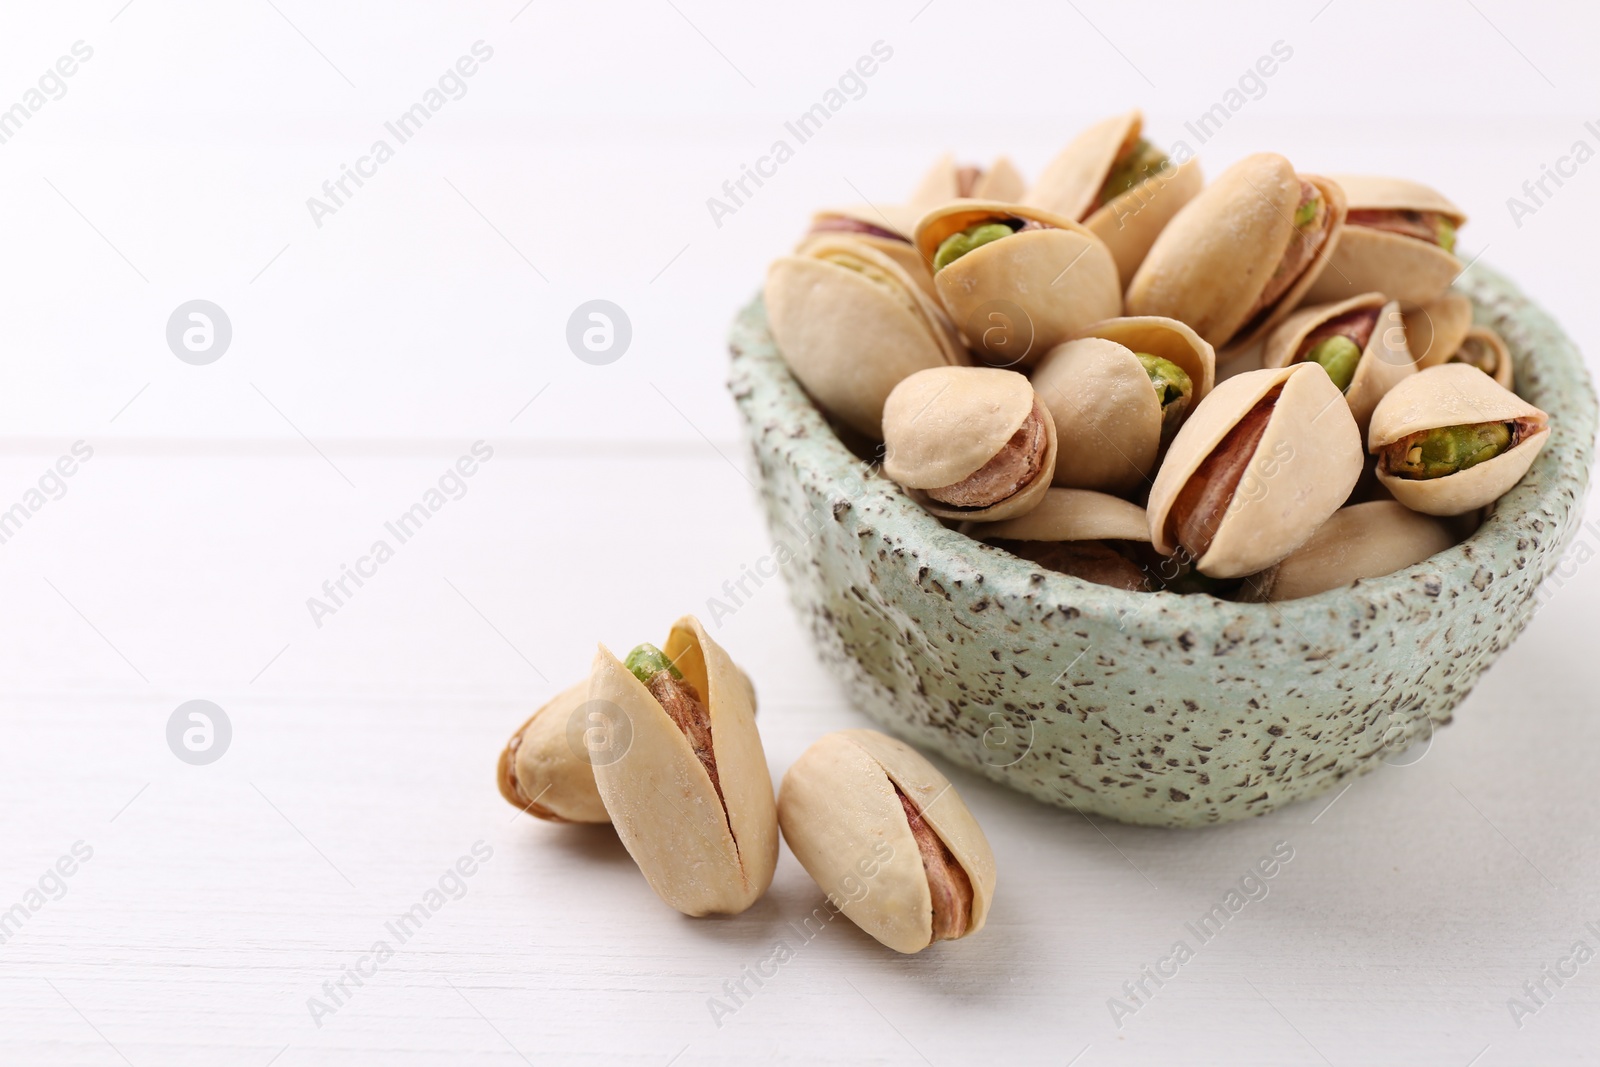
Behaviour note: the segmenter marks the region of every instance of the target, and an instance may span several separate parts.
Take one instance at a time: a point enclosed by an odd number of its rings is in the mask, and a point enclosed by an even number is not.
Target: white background
[[[0,552],[0,910],[19,900],[79,840],[94,854],[0,950],[0,1062],[77,1064],[792,1063],[1577,1063],[1592,1058],[1600,1006],[1600,962],[1591,962],[1518,1028],[1506,1001],[1600,926],[1594,651],[1600,568],[1579,565],[1419,761],[1269,818],[1178,834],[1087,821],[950,770],[996,847],[999,895],[981,936],[902,958],[836,921],[719,1027],[706,1006],[821,899],[787,852],[770,895],[739,919],[688,921],[656,901],[611,834],[518,818],[493,789],[495,754],[533,707],[584,672],[597,638],[616,648],[654,639],[769,549],[724,381],[727,322],[819,204],[902,197],[941,151],[981,161],[1007,151],[1029,176],[1087,122],[1138,105],[1158,143],[1187,139],[1212,175],[1247,151],[1278,149],[1304,170],[1402,173],[1440,186],[1472,215],[1462,246],[1513,276],[1594,353],[1597,161],[1517,225],[1505,202],[1600,124],[1599,17],[1578,2],[960,5],[955,3],[740,5],[681,0],[608,5],[99,1],[0,10],[0,108],[8,107],[80,39],[94,55],[0,152],[0,511],[81,439],[95,454]],[[774,778],[822,731],[857,724],[771,582],[717,632],[755,679]],[[305,605],[478,439],[496,450],[467,488],[320,628]],[[456,99],[319,228],[305,204],[480,39],[495,51]],[[880,39],[894,50],[865,89],[720,228],[705,204]],[[306,1006],[480,839],[494,851],[466,888],[319,1027]],[[632,347],[609,367],[579,362],[563,339],[572,308],[593,297],[616,301],[633,320]],[[198,697],[226,708],[234,740],[219,763],[192,768],[168,751],[164,726],[177,704]],[[232,319],[232,347],[209,367],[181,363],[165,346],[167,316],[194,297],[216,301]],[[1215,940],[1200,947],[1185,930],[1279,841],[1295,858]],[[1279,40],[1294,55],[1206,145],[1183,130]],[[1107,1002],[1183,937],[1196,957],[1118,1028]],[[1582,560],[1600,550],[1600,525],[1580,535]]]

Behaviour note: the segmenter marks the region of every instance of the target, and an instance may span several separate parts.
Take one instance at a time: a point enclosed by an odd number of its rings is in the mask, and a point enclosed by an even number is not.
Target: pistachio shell
[[[935,273],[934,282],[939,298],[957,329],[964,332],[978,357],[1000,365],[1028,366],[1049,349],[1095,321],[1120,315],[1122,308],[1116,265],[1104,243],[1079,224],[1046,211],[995,201],[959,200],[935,209],[918,221],[915,238],[918,251],[930,260],[945,238],[992,218],[1018,218],[1040,222],[1047,229],[1019,232],[974,249]],[[1014,306],[1028,321],[999,332],[991,330],[989,314],[997,304]],[[1017,336],[1026,325],[1025,350],[1017,353]]]
[[[917,252],[910,235],[918,215],[909,208],[901,205],[854,205],[821,210],[813,216],[812,229],[796,244],[795,255],[808,256],[818,241],[845,236],[855,239],[895,261],[930,299],[937,300],[933,287],[931,267]],[[895,235],[887,238],[875,233],[829,230],[828,224],[835,221],[868,225]]]
[[[1159,235],[1128,287],[1127,310],[1132,315],[1161,315],[1185,321],[1217,349],[1231,344],[1234,354],[1247,347],[1291,312],[1314,282],[1339,241],[1345,213],[1343,192],[1331,179],[1297,174],[1286,158],[1267,152],[1240,159],[1184,206]],[[1317,188],[1329,207],[1328,235],[1317,253],[1276,301],[1252,314],[1253,309],[1297,236],[1294,221],[1302,178]]]
[[[559,822],[606,823],[610,821],[594,782],[594,776],[587,754],[576,751],[571,739],[573,719],[589,698],[588,678],[555,695],[519,728],[500,755],[496,777],[502,796],[514,806],[542,819]]]
[[[1467,217],[1462,210],[1432,187],[1409,179],[1373,175],[1333,174],[1332,178],[1344,189],[1349,208],[1353,210],[1407,210],[1435,212],[1452,218],[1458,226],[1466,223]]]
[[[1242,478],[1217,522],[1210,546],[1194,561],[1200,572],[1215,578],[1239,577],[1266,569],[1297,549],[1350,494],[1363,468],[1359,431],[1341,394],[1320,366],[1301,363],[1284,368],[1250,371],[1220,383],[1179,430],[1157,474],[1148,502],[1152,544],[1165,555],[1179,552],[1174,507],[1190,479],[1227,436],[1274,388],[1282,388]]]
[[[1116,342],[1133,351],[1146,353],[1171,361],[1185,371],[1191,380],[1194,390],[1190,400],[1190,410],[1209,394],[1216,382],[1214,349],[1188,325],[1178,320],[1157,316],[1125,316],[1091,324],[1082,331],[1082,337],[1097,337]]]
[[[1403,309],[1408,344],[1419,370],[1447,361],[1458,349],[1472,327],[1472,303],[1464,294],[1447,291],[1434,299],[1408,309]]]
[[[1376,293],[1368,293],[1331,304],[1303,308],[1289,316],[1268,336],[1264,351],[1264,366],[1270,368],[1284,367],[1304,359],[1300,350],[1308,336],[1326,322],[1356,309],[1379,307],[1378,318],[1344,395],[1360,430],[1364,433],[1379,400],[1398,382],[1417,371],[1410,351],[1399,303]]]
[[[1334,513],[1301,548],[1267,571],[1246,580],[1244,599],[1255,601],[1281,601],[1310,596],[1363,579],[1379,577],[1413,565],[1457,543],[1450,527],[1437,518],[1419,514],[1392,500],[1381,500],[1347,506]]]
[[[1066,488],[1051,488],[1037,506],[1025,515],[996,523],[973,524],[967,533],[988,540],[1049,541],[1122,540],[1148,543],[1150,539],[1148,518],[1144,508],[1118,497],[1094,491]]]
[[[1025,179],[1008,157],[1000,156],[981,175],[972,192],[973,198],[978,199],[1014,202],[1022,196],[1026,188]]]
[[[1451,357],[1452,362],[1459,355],[1461,347],[1471,344],[1481,345],[1494,357],[1495,363],[1490,375],[1497,384],[1508,390],[1513,389],[1514,371],[1513,357],[1506,343],[1495,330],[1486,326],[1474,326],[1469,331],[1462,344]]]
[[[1142,127],[1142,113],[1136,109],[1103,120],[1088,127],[1069,143],[1046,167],[1035,184],[1020,201],[1024,205],[1043,209],[1063,217],[1081,221],[1093,212],[1095,201],[1117,158],[1129,147],[1138,141]]]
[[[1011,202],[1021,197],[1026,187],[1026,182],[1009,158],[1000,155],[987,170],[980,170],[973,188],[963,193],[961,186],[961,168],[951,153],[938,158],[925,174],[907,201],[907,206],[914,215],[920,215],[965,195],[973,198]]]
[[[1118,267],[1120,284],[1127,287],[1162,231],[1181,209],[1200,193],[1205,181],[1198,160],[1192,158],[1148,178],[1135,187],[1117,196],[1083,220],[1086,227],[1106,243]]]
[[[594,764],[595,782],[618,835],[659,897],[684,914],[737,913],[751,906],[770,885],[777,857],[776,813],[770,776],[755,724],[752,689],[724,650],[711,639],[697,619],[687,615],[676,622],[661,649],[701,697],[707,710],[721,796],[683,733],[650,692],[617,658],[601,645],[591,673],[589,699],[609,702],[631,727],[631,742],[619,758]]]
[[[1438,246],[1407,236],[1353,224],[1348,225],[1338,247],[1332,253],[1328,267],[1305,295],[1305,303],[1326,303],[1369,291],[1380,291],[1408,305],[1423,304],[1440,297],[1463,268],[1458,257]],[[1458,227],[1466,221],[1465,213],[1432,188],[1406,179],[1359,175],[1334,175],[1334,179],[1344,189],[1349,210],[1406,210],[1436,212],[1451,218]]]
[[[982,930],[996,884],[995,859],[983,832],[949,782],[927,760],[901,742],[870,730],[847,730],[826,735],[805,751],[784,776],[779,811],[783,834],[795,856],[843,914],[884,945],[906,954],[925,949],[933,939],[933,900],[928,875],[896,789],[916,806],[922,819],[944,845],[970,882],[971,904],[965,936]]]
[[[882,404],[897,383],[913,372],[967,361],[942,310],[924,295],[906,273],[885,255],[850,237],[813,238],[805,255],[781,257],[770,266],[765,289],[767,309],[774,338],[793,374],[822,407],[853,428],[875,439],[881,438]],[[823,257],[840,255],[869,266],[879,280]]]
[[[1396,386],[1377,406],[1368,433],[1368,449],[1374,453],[1414,433],[1435,428],[1501,422],[1520,422],[1529,429],[1526,437],[1497,456],[1466,469],[1440,477],[1420,479],[1398,477],[1387,472],[1380,461],[1376,477],[1400,504],[1429,515],[1455,516],[1493,503],[1521,479],[1549,438],[1548,415],[1501,386],[1474,366],[1449,362],[1424,370]]]
[[[1098,337],[1086,337],[1056,346],[1043,357],[1032,375],[1033,388],[1049,410],[1056,427],[1060,447],[1052,484],[1122,495],[1144,484],[1156,461],[1162,438],[1162,410],[1149,376],[1129,347]]]

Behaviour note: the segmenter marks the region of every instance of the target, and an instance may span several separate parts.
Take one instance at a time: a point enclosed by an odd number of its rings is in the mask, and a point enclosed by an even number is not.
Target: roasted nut
[[[1416,512],[1391,499],[1345,506],[1333,514],[1300,548],[1269,570],[1245,579],[1241,599],[1254,602],[1290,600],[1314,595],[1361,580],[1387,575],[1422,561],[1456,543],[1456,538],[1446,522]]]
[[[892,259],[848,235],[819,236],[807,242],[805,254],[778,258],[769,268],[764,295],[774,340],[793,374],[821,407],[864,435],[880,440],[883,403],[893,387],[909,374],[925,368],[967,363],[967,358],[943,312]]]
[[[1297,549],[1348,496],[1363,469],[1361,439],[1348,405],[1321,366],[1300,362],[1285,368],[1245,372],[1219,384],[1178,432],[1156,476],[1148,502],[1151,538],[1156,551],[1193,561],[1198,570],[1214,579],[1239,577],[1269,568]]]
[[[618,834],[655,892],[671,906],[688,915],[741,912],[755,902],[770,884],[777,858],[776,814],[770,776],[756,727],[751,689],[725,651],[711,639],[697,619],[687,615],[675,623],[662,649],[641,645],[630,654],[626,666],[601,645],[591,673],[590,700],[605,702],[626,725],[632,740],[619,757],[594,764],[595,785]]]
[[[1344,224],[1345,200],[1339,186],[1328,178],[1296,174],[1287,158],[1264,152],[1241,159],[1184,206],[1158,236],[1127,289],[1127,309],[1130,315],[1159,315],[1180,319],[1219,350],[1219,362],[1235,357],[1289,314],[1322,272],[1330,253],[1336,248]]]
[[[610,820],[597,790],[588,752],[580,752],[573,743],[574,721],[589,698],[589,683],[587,679],[559,693],[534,713],[509,740],[498,762],[497,779],[501,794],[510,804],[539,818],[557,822],[606,823]],[[580,728],[588,727],[579,720]]]
[[[1288,317],[1267,337],[1263,365],[1271,369],[1306,361],[1320,364],[1344,395],[1360,429],[1364,431],[1378,402],[1396,383],[1415,373],[1399,303],[1374,292],[1334,303],[1301,309]]]
[[[899,205],[861,205],[821,210],[814,215],[809,230],[796,247],[795,255],[806,256],[819,238],[847,235],[894,260],[931,300],[937,301],[932,280],[931,265],[918,254],[910,236],[919,213]]]
[[[1419,370],[1445,362],[1457,351],[1472,327],[1473,312],[1470,300],[1459,292],[1449,291],[1423,304],[1402,309],[1408,345]]]
[[[978,932],[984,924],[996,884],[994,855],[982,831],[949,782],[927,760],[903,743],[871,730],[847,730],[825,735],[798,758],[783,779],[778,811],[783,835],[796,857],[839,910],[879,942],[901,953],[915,953],[940,940],[952,940]]]
[[[1120,284],[1125,288],[1161,231],[1183,205],[1195,197],[1204,183],[1197,159],[1176,164],[1142,136],[1142,114],[1137,109],[1096,123],[1077,137],[1056,156],[1020,202],[1081,222],[1106,243],[1118,267]]]
[[[956,329],[962,330],[977,357],[994,365],[1024,367],[1036,362],[1043,353],[1094,322],[1121,314],[1121,294],[1115,263],[1103,242],[1080,224],[1039,209],[995,201],[957,200],[931,211],[917,223],[914,239],[920,253],[934,263],[934,286]],[[995,309],[1005,309],[1019,320],[994,329]]]
[[[1343,188],[1348,206],[1344,236],[1330,254],[1330,264],[1306,294],[1306,303],[1319,304],[1342,300],[1364,292],[1377,291],[1409,305],[1422,305],[1441,296],[1463,267],[1454,254],[1456,230],[1467,221],[1461,210],[1432,188],[1410,180],[1358,175],[1336,175],[1332,178]]]
[[[1054,422],[1027,379],[1017,372],[993,368],[950,368],[918,371],[895,388],[884,406],[885,457],[882,470],[936,516],[951,519],[997,520],[1023,514],[1036,505],[1050,485],[1058,455]]]
[[[1025,181],[1008,158],[1001,156],[986,170],[976,165],[958,165],[952,155],[947,154],[936,161],[922,179],[907,201],[908,210],[919,216],[956,199],[967,198],[1013,202],[1021,197],[1026,186]]]
[[[1468,333],[1461,344],[1447,362],[1462,363],[1476,367],[1488,375],[1504,389],[1511,390],[1513,386],[1513,362],[1509,349],[1499,334],[1489,327],[1475,326]]]
[[[1150,590],[1158,585],[1138,559],[1140,546],[1147,546],[1150,540],[1148,519],[1144,509],[1118,497],[1098,492],[1066,488],[1050,488],[1036,508],[1018,518],[992,523],[972,523],[963,528],[969,535],[1046,568],[1086,581],[1132,591]]]
[[[1495,501],[1522,479],[1550,435],[1547,414],[1516,396],[1469,363],[1447,363],[1424,370],[1396,386],[1377,406],[1368,434],[1368,450],[1378,457],[1377,478],[1396,500],[1415,511],[1442,516],[1459,515]]]

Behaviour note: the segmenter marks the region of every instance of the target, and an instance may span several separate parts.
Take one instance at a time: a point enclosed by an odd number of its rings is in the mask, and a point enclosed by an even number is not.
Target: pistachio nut
[[[1263,365],[1272,369],[1302,362],[1319,363],[1344,395],[1359,428],[1363,433],[1379,400],[1394,384],[1416,372],[1399,303],[1377,293],[1366,293],[1336,303],[1303,308],[1290,315],[1266,337]]]
[[[1343,396],[1320,365],[1298,362],[1286,367],[1245,372],[1220,383],[1180,429],[1158,471],[1148,501],[1151,541],[1158,552],[1192,561],[1199,571],[1212,578],[1236,578],[1266,569],[1298,549],[1348,496],[1364,467],[1360,434]]]
[[[1026,184],[1020,173],[1007,157],[999,156],[987,170],[972,164],[958,164],[952,155],[948,154],[935,161],[906,202],[908,207],[915,215],[921,215],[956,199],[967,198],[1015,202],[1023,195]]]
[[[978,358],[995,365],[1024,367],[1036,362],[1043,353],[1092,323],[1121,314],[1121,293],[1115,263],[1104,243],[1078,223],[1042,210],[998,201],[957,200],[931,211],[918,222],[914,237],[918,250],[934,264],[934,286],[954,325],[964,333]]]
[[[1549,438],[1549,417],[1470,364],[1453,362],[1427,368],[1397,385],[1376,407],[1367,437],[1368,450],[1377,456],[1377,478],[1400,504],[1428,515],[1455,516],[1492,503],[1519,482]]]
[[[847,235],[894,260],[919,286],[930,299],[937,300],[932,281],[931,266],[918,254],[910,236],[918,215],[909,208],[897,205],[858,205],[820,210],[814,215],[807,233],[796,246],[795,255],[806,255],[818,238]]]
[[[1176,163],[1142,136],[1142,114],[1137,109],[1102,121],[1085,130],[1054,158],[1020,202],[1081,222],[1105,242],[1118,266],[1120,284],[1125,288],[1162,229],[1183,206],[1198,194],[1204,182],[1197,159]]]
[[[740,913],[754,903],[770,885],[777,857],[777,826],[771,779],[755,724],[752,691],[725,651],[711,639],[695,616],[686,616],[676,621],[661,649],[640,645],[623,663],[601,645],[591,672],[589,698],[613,708],[632,739],[619,757],[594,763],[595,784],[617,833],[655,892],[668,904],[687,915]]]
[[[943,311],[927,297],[907,273],[889,257],[848,234],[814,236],[806,245],[805,254],[780,257],[768,269],[765,291],[766,306],[774,341],[794,376],[822,408],[858,432],[880,440],[883,402],[897,383],[920,369],[967,363],[967,357]]]
[[[1180,419],[1194,392],[1193,380],[1176,364],[1099,337],[1085,337],[1060,344],[1047,353],[1032,373],[1032,384],[1056,426],[1059,443],[1053,485],[1124,495],[1141,486],[1155,466],[1168,411]]]
[[[1346,205],[1342,189],[1330,179],[1296,173],[1288,160],[1270,152],[1244,157],[1188,202],[1161,232],[1127,288],[1128,314],[1166,316],[1185,321],[1219,351],[1219,360],[1226,361],[1250,346],[1291,312],[1318,277],[1340,240]]]
[[[572,744],[573,721],[589,698],[588,678],[558,694],[536,711],[512,736],[500,755],[496,777],[502,796],[514,806],[544,820],[579,823],[606,823],[610,821],[595,784],[590,760]]]
[[[1334,179],[1344,190],[1348,207],[1344,236],[1330,254],[1330,264],[1305,295],[1306,303],[1319,304],[1340,300],[1369,291],[1379,291],[1407,305],[1422,305],[1442,295],[1463,267],[1454,254],[1456,230],[1467,221],[1460,209],[1431,187],[1404,179],[1359,175],[1335,175]]]
[[[1474,366],[1486,373],[1501,387],[1508,390],[1512,389],[1514,376],[1512,356],[1505,342],[1495,330],[1485,326],[1474,326],[1448,361],[1452,363],[1462,363]]]
[[[1459,292],[1448,291],[1422,304],[1402,308],[1409,348],[1419,370],[1447,361],[1458,349],[1472,327],[1473,313],[1471,301]]]
[[[1456,543],[1454,533],[1443,520],[1413,511],[1391,499],[1344,506],[1323,523],[1306,543],[1271,569],[1245,579],[1241,599],[1254,602],[1279,601],[1301,598],[1349,585],[1354,581],[1387,575],[1422,561]]]
[[[1025,377],[1015,371],[977,367],[945,367],[916,372],[897,385],[884,405],[885,474],[906,489],[930,513],[946,519],[999,520],[1026,513],[1042,499],[1054,474],[1058,453],[1056,429],[1049,412]]]
[[[897,952],[916,953],[936,941],[957,939],[978,932],[984,926],[996,883],[995,858],[983,832],[948,780],[922,756],[902,742],[875,731],[856,729],[826,734],[799,757],[783,778],[778,814],[784,838],[796,857],[837,908],[870,936]]]
[[[1051,488],[1033,510],[1020,517],[994,523],[971,523],[963,528],[967,534],[1046,568],[1093,583],[1134,591],[1152,589],[1156,585],[1145,568],[1140,546],[1147,546],[1150,539],[1148,519],[1144,509],[1119,497],[1082,489]]]

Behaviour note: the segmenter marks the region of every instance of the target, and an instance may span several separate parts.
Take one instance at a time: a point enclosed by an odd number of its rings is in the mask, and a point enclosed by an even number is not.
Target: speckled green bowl
[[[1039,799],[1132,823],[1186,828],[1256,815],[1327,790],[1347,776],[1368,771],[1447,721],[1481,674],[1521,631],[1536,608],[1535,593],[1581,518],[1596,429],[1596,400],[1580,354],[1554,323],[1507,281],[1478,263],[1457,285],[1475,301],[1478,319],[1499,329],[1517,358],[1517,391],[1552,415],[1553,434],[1531,471],[1469,540],[1410,569],[1309,598],[1275,605],[1234,604],[1202,595],[1123,592],[1054,573],[948,530],[846,449],[791,376],[773,344],[759,298],[735,320],[731,385],[759,465],[766,512],[793,601],[853,704],[901,736]]]

